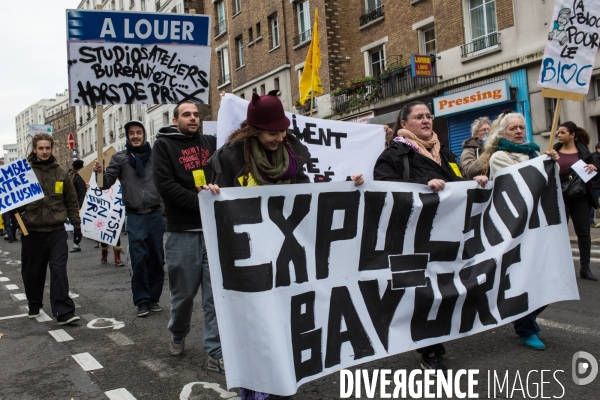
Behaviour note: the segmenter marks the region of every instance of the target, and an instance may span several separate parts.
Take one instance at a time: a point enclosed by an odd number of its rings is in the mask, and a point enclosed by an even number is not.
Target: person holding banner
[[[131,270],[131,285],[134,306],[137,307],[137,317],[146,317],[150,311],[159,312],[163,310],[158,304],[162,291],[164,280],[164,256],[163,243],[164,225],[161,209],[161,199],[155,185],[152,171],[151,146],[147,141],[145,128],[141,121],[133,120],[125,124],[126,138],[125,150],[115,153],[103,175],[103,190],[110,188],[118,178],[121,183],[126,216],[129,221],[127,225]],[[115,265],[119,260],[120,240],[114,248]],[[106,260],[109,244],[102,244],[102,260]],[[102,173],[102,166],[96,161],[93,168],[96,173]]]
[[[185,338],[190,330],[194,299],[201,285],[202,304],[205,314],[204,323],[203,346],[208,356],[206,368],[215,372],[225,373],[218,325],[214,305],[208,260],[202,228],[199,204],[198,193],[212,178],[212,171],[207,159],[216,151],[216,136],[200,134],[199,128],[201,121],[198,106],[189,100],[177,105],[174,109],[173,125],[160,129],[152,151],[152,164],[155,185],[165,203],[166,227],[165,259],[168,274],[171,303],[171,315],[168,327],[171,333],[170,349],[172,356],[179,356],[184,352]]]
[[[486,142],[484,153],[480,159],[489,167],[490,179],[493,179],[499,170],[508,166],[527,161],[538,156],[540,149],[535,143],[530,143],[525,140],[525,119],[522,114],[514,112],[500,114],[496,127]],[[520,343],[532,349],[539,350],[545,349],[545,344],[539,339],[538,335],[541,331],[536,321],[537,316],[544,310],[546,305],[519,319],[514,322],[515,333],[519,336]],[[556,151],[545,152],[554,161],[559,161],[559,157]],[[589,214],[589,206],[585,212]]]
[[[80,210],[84,202],[87,189],[85,182],[79,173],[79,171],[83,168],[84,164],[82,160],[75,160],[72,164],[71,177],[77,196],[79,207]],[[80,252],[81,248],[79,244],[74,244],[72,250],[71,248],[70,253]]]
[[[462,181],[467,179],[462,177],[460,170],[457,165],[455,157],[451,151],[441,145],[436,134],[432,129],[433,116],[427,106],[423,102],[415,101],[407,104],[400,110],[396,122],[397,135],[379,157],[374,167],[374,179],[382,181],[408,182],[424,184],[429,186],[434,193],[444,189],[446,182]],[[429,369],[446,374],[447,367],[443,358],[446,350],[442,343],[426,347],[416,350],[421,356],[421,368],[425,370]],[[488,180],[486,176],[479,175],[472,178],[479,184],[484,187]]]
[[[60,166],[52,154],[54,142],[52,135],[41,133],[32,137],[32,151],[27,159],[43,189],[44,198],[17,209],[29,234],[22,236],[22,276],[29,308],[28,318],[37,318],[42,307],[47,268],[50,268],[50,299],[52,315],[56,317],[59,325],[70,324],[80,320],[78,316],[74,315],[75,307],[73,300],[69,297],[69,285],[67,276],[68,246],[68,236],[64,225],[68,217],[74,228],[74,242],[79,243],[82,237],[79,209],[76,192],[67,170]]]
[[[288,132],[290,121],[285,115],[283,106],[274,90],[263,96],[254,93],[247,110],[247,118],[236,131],[229,136],[226,144],[222,147],[208,160],[214,174],[212,184],[203,188],[215,194],[219,193],[221,187],[257,186],[305,183],[310,183],[310,178],[303,172],[303,166],[309,161],[311,156],[307,148],[292,134]],[[293,397],[264,393],[240,387],[241,400],[254,400],[293,399]],[[350,176],[355,185],[361,185],[365,180],[360,174]],[[240,327],[245,325],[240,321]]]
[[[588,149],[590,138],[586,131],[571,121],[561,123],[557,131],[558,142],[554,147],[560,156],[559,162],[561,183],[570,179],[575,173],[570,167],[581,159],[586,163],[585,170],[588,174],[598,171],[600,166],[593,154]],[[591,179],[585,185],[586,189],[582,195],[574,197],[563,196],[567,217],[571,217],[578,240],[578,246],[580,254],[580,278],[593,281],[599,280],[592,273],[589,266],[591,250],[590,220],[590,208],[598,208],[598,202],[595,196]],[[597,176],[592,179],[596,180]]]

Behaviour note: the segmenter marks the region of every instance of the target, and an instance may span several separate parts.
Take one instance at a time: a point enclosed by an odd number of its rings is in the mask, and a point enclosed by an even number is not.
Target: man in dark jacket
[[[79,171],[83,168],[84,164],[82,160],[75,160],[72,164],[72,180],[76,193],[79,206],[80,210],[85,199],[86,191],[87,191],[86,184],[82,177],[80,176]],[[74,243],[73,247],[70,251],[70,253],[80,252],[81,248],[79,244]]]
[[[161,210],[161,199],[154,182],[151,157],[152,153],[150,144],[146,141],[146,130],[140,121],[133,120],[125,124],[126,138],[126,149],[114,154],[103,176],[103,189],[110,188],[119,178],[121,185],[127,220],[127,228],[132,271],[131,284],[134,304],[137,308],[137,317],[145,317],[151,311],[156,312],[163,311],[158,302],[161,296],[164,279],[164,260],[163,239],[164,227]],[[103,170],[98,162],[94,163],[94,172],[99,173]],[[115,248],[115,261],[119,250]]]
[[[203,343],[205,351],[208,355],[207,368],[224,374],[221,346],[213,299],[209,268],[200,215],[198,192],[211,181],[212,173],[208,160],[216,149],[216,137],[199,134],[200,115],[197,106],[191,102],[184,102],[177,105],[174,110],[173,125],[160,129],[153,150],[154,180],[165,205],[167,225],[167,237],[165,245],[167,270],[171,297],[171,316],[168,327],[172,335],[170,347],[171,355],[178,356],[183,352],[186,336],[189,332],[194,298],[200,286],[202,291],[202,303],[205,313]]]
[[[594,196],[596,200],[600,200],[600,179],[593,179],[590,181]],[[595,150],[592,156],[596,163],[596,164],[600,164],[600,143],[596,143]],[[594,228],[600,228],[600,223],[595,224],[594,217],[596,208],[591,209],[590,221]]]

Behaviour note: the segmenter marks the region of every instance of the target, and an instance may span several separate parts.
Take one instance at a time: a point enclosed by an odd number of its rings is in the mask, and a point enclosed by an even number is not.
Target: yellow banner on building
[[[318,10],[315,8],[315,18],[311,42],[307,55],[299,86],[300,90],[300,97],[299,101],[302,106],[306,101],[323,93],[322,86],[318,71],[321,63],[320,60],[320,50],[318,30]]]

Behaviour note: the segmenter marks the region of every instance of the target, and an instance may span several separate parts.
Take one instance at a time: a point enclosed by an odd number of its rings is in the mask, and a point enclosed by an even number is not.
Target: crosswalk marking
[[[13,284],[8,284],[10,285],[5,285],[5,287],[9,290],[17,290],[20,288],[17,285]]]
[[[97,360],[88,353],[81,353],[73,355],[72,356],[82,368],[85,371],[89,371],[93,370],[102,369],[103,367]]]
[[[0,282],[6,282],[11,280],[7,277],[0,277]]]
[[[47,315],[44,311],[40,309],[39,314],[40,314],[36,319],[37,322],[45,322],[50,321],[53,319]]]
[[[134,342],[126,336],[123,334],[119,332],[115,332],[113,333],[108,333],[107,336],[120,346],[129,345],[135,344],[134,343]]]
[[[145,360],[140,363],[147,367],[154,372],[158,374],[159,377],[164,378],[174,374],[173,373],[172,369],[166,364],[159,360]]]
[[[3,317],[0,317],[0,320],[10,319],[14,318],[25,317],[28,315],[26,314],[20,314],[16,315]]]
[[[117,389],[105,392],[105,395],[111,400],[136,400],[136,398],[129,392],[124,388],[119,388],[121,389]]]
[[[18,294],[13,294],[13,296],[14,296],[16,300],[25,300],[27,299],[25,294],[23,293],[16,293]]]
[[[57,342],[62,342],[67,341],[74,340],[67,332],[62,329],[58,329],[58,330],[49,331],[48,333],[54,337]]]

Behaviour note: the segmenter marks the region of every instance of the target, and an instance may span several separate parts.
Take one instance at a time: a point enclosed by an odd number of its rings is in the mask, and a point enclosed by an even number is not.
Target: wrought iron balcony
[[[384,7],[382,4],[381,6],[371,10],[368,10],[366,13],[359,17],[360,21],[360,26],[366,25],[367,24],[384,16]]]
[[[214,27],[214,37],[216,37],[226,31],[226,20],[224,20],[220,22]]]
[[[310,29],[303,32],[299,35],[293,39],[293,46],[296,46],[308,41],[311,40],[312,34],[312,33],[311,29]]]
[[[156,2],[156,11],[159,11],[161,7],[161,2],[162,1],[158,0]]]
[[[461,46],[461,52],[463,58],[471,56],[475,53],[479,52],[488,48],[500,45],[499,37],[501,33],[497,32],[477,39],[469,43],[465,44]]]
[[[228,74],[218,79],[217,84],[217,86],[220,86],[226,83],[230,82],[230,75]]]

